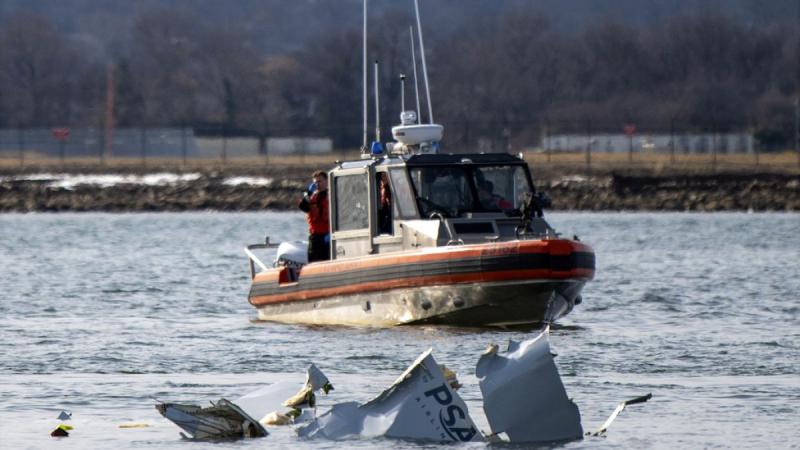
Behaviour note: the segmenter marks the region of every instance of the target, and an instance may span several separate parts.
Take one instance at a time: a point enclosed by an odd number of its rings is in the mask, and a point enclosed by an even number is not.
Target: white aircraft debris
[[[445,378],[429,349],[421,355],[393,384],[374,399],[364,404],[353,402],[336,404],[327,412],[297,430],[300,437],[311,438],[324,438],[336,440],[357,437],[382,437],[425,440],[441,442],[463,442],[483,439],[468,412],[467,406]]]
[[[278,382],[247,394],[233,401],[222,399],[205,408],[189,404],[164,403],[156,405],[156,409],[165,417],[173,422],[189,434],[186,438],[199,439],[226,439],[248,437],[263,437],[269,434],[263,426],[296,423],[300,420],[312,420],[316,414],[307,411],[314,408],[316,403],[315,392],[321,389],[326,393],[333,389],[328,379],[313,363],[308,369],[305,383],[299,386],[293,382]]]
[[[203,408],[195,405],[167,403],[156,405],[156,409],[165,417],[187,432],[188,436],[181,433],[183,437],[191,439],[229,439],[247,437],[263,437],[269,434],[261,424],[243,411],[236,405],[225,399],[221,399],[209,407]]]
[[[505,434],[510,442],[516,443],[531,442],[547,442],[580,439],[583,434],[578,407],[568,398],[551,353],[548,339],[549,327],[533,339],[520,342],[510,341],[506,355],[499,355],[497,345],[491,346],[479,359],[475,370],[483,397],[484,410],[493,435]]]
[[[648,394],[629,400],[621,402],[615,409],[609,417],[595,432],[591,433],[587,433],[587,435],[596,436],[600,436],[606,433],[607,429],[616,418],[625,408],[627,406],[639,403],[643,403],[646,402],[652,398],[652,394],[648,392]]]
[[[509,341],[507,352],[500,352],[494,344],[478,359],[475,371],[483,398],[483,409],[490,427],[490,433],[487,437],[477,429],[465,403],[457,392],[460,385],[454,372],[443,365],[437,364],[429,349],[420,355],[389,388],[367,403],[347,402],[335,404],[326,413],[316,416],[316,392],[322,390],[327,394],[333,387],[323,373],[312,364],[308,369],[305,383],[279,382],[259,389],[232,401],[222,399],[208,408],[181,404],[156,404],[159,412],[187,432],[192,438],[207,439],[267,436],[266,426],[293,425],[299,437],[337,440],[381,437],[444,442],[479,441],[521,443],[542,443],[582,439],[583,435],[579,409],[568,397],[554,361],[549,344],[549,327],[533,338],[519,342]],[[649,394],[620,404],[605,423],[591,436],[601,435],[626,405],[648,401]]]

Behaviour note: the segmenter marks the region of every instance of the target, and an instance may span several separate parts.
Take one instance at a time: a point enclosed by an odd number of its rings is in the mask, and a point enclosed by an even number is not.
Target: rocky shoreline
[[[586,180],[576,183],[565,181],[552,181],[536,187],[545,191],[552,197],[554,209],[607,211],[800,211],[800,176],[779,174],[725,174],[703,175],[634,175],[612,174],[605,177]]]
[[[694,174],[668,175],[611,173],[598,175],[559,175],[540,178],[535,185],[550,196],[555,210],[624,211],[800,211],[800,175],[764,173],[749,173],[698,175]],[[293,210],[307,181],[307,170],[282,169],[270,174],[275,181],[261,185],[227,183],[220,173],[198,173],[194,179],[161,185],[126,183],[103,186],[92,184],[79,184],[70,187],[56,186],[46,179],[28,179],[11,176],[0,178],[0,212],[36,212],[91,211],[120,212],[212,210],[225,211]]]

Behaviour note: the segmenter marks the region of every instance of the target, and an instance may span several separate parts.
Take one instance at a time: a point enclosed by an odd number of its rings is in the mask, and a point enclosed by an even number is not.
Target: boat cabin
[[[523,235],[538,238],[555,235],[542,217],[525,217],[524,209],[534,191],[529,169],[525,161],[509,154],[390,154],[356,161],[341,162],[329,172],[329,192],[331,223],[331,259],[343,259],[374,254],[395,252],[419,248],[513,240]]]

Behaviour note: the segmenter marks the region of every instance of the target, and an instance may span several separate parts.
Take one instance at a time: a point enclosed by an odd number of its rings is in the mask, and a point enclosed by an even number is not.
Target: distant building
[[[105,140],[105,130],[100,128],[65,128],[32,128],[20,129],[14,128],[0,129],[0,154],[17,153],[21,150],[30,155],[38,154],[42,156],[59,157],[63,151],[64,157],[95,157],[101,155],[107,147]],[[189,158],[197,155],[193,129],[189,128],[150,128],[146,129],[132,128],[116,128],[113,132],[112,142],[110,148],[112,157],[136,157],[147,156],[180,157],[185,153]]]
[[[18,154],[22,150],[26,155],[35,156],[59,157],[62,153],[66,157],[97,157],[101,155],[116,157],[204,157],[217,158],[224,154],[227,158],[259,156],[259,139],[254,137],[197,137],[192,128],[116,128],[113,132],[113,141],[110,146],[106,145],[105,130],[100,128],[30,128],[26,129],[14,128],[0,129],[0,155],[10,156]],[[332,138],[280,137],[266,138],[266,150],[268,155],[309,154],[321,154],[333,152],[333,142]],[[105,152],[105,148],[110,148],[110,155]]]
[[[197,137],[196,141],[200,156],[209,157],[220,155],[223,149],[228,157],[242,157],[259,155],[259,139],[254,137]],[[333,140],[329,138],[281,137],[271,137],[266,139],[266,155],[304,155],[329,153],[333,151]]]
[[[318,154],[329,153],[333,151],[333,140],[330,138],[313,138],[291,137],[283,138],[268,138],[266,144],[267,154]]]
[[[716,149],[717,153],[740,153],[749,154],[754,152],[754,138],[750,133],[694,134],[658,134],[640,133],[629,138],[626,134],[599,134],[590,136],[585,134],[559,134],[543,138],[539,149],[554,151],[585,151],[591,142],[592,152],[625,153],[631,150],[637,153],[669,153],[674,148],[675,152],[681,154],[704,154],[711,153]]]

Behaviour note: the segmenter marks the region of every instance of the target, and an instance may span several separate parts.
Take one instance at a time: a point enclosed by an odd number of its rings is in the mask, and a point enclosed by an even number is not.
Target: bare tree
[[[22,12],[9,19],[9,25],[0,32],[0,65],[3,69],[0,73],[0,88],[4,92],[2,106],[9,123],[18,126],[37,126],[69,123],[80,116],[81,102],[97,97],[86,99],[77,98],[79,81],[82,65],[81,54],[73,44],[56,31],[44,16]]]

